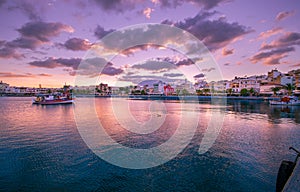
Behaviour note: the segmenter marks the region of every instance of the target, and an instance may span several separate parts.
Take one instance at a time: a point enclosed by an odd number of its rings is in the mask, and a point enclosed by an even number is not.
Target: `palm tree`
[[[288,83],[290,84],[286,84],[286,86],[284,88],[288,91],[288,95],[291,95],[292,93],[295,88],[292,84]]]
[[[274,96],[276,96],[278,91],[282,88],[278,87],[272,87],[271,89],[273,92]]]
[[[232,88],[228,88],[230,89],[227,89],[227,93],[229,93],[230,97],[233,91]]]
[[[252,88],[249,90],[250,96],[254,96],[253,95],[255,92],[254,88]]]

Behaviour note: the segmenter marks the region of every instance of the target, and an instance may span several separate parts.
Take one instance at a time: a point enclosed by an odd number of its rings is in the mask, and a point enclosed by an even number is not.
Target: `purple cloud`
[[[29,37],[21,37],[19,38],[18,38],[12,41],[7,43],[6,46],[14,48],[21,48],[34,50],[39,46],[45,43],[35,38]]]
[[[300,33],[296,32],[288,32],[283,35],[283,36],[276,40],[271,42],[270,44],[262,44],[261,49],[262,50],[277,48],[293,46],[294,45],[300,45]]]
[[[172,24],[180,28],[188,31],[204,42],[205,45],[211,50],[215,50],[224,47],[230,43],[247,34],[253,31],[251,29],[239,24],[238,22],[230,23],[226,22],[225,19],[209,20],[208,18],[217,12],[205,12],[203,13],[198,13],[195,17],[186,19],[181,22],[173,23],[167,20],[162,22],[164,24]]]
[[[184,75],[180,73],[179,73],[166,73],[162,75],[165,77],[179,77]]]
[[[23,57],[24,57],[24,56],[18,53],[17,53],[15,49],[7,46],[4,46],[4,47],[0,49],[0,58],[3,58],[7,59],[12,58],[19,59]]]
[[[234,53],[234,49],[229,49],[223,48],[222,51],[222,55],[225,56],[230,55]]]
[[[37,39],[43,42],[48,42],[49,40],[49,38],[57,36],[63,31],[68,32],[70,33],[74,31],[74,30],[71,26],[63,24],[58,22],[54,23],[55,22],[48,23],[46,22],[38,21],[36,22],[29,22],[27,23],[19,29],[18,30],[18,31],[22,36],[27,37],[32,37]]]
[[[295,51],[295,48],[293,47],[287,47],[285,48],[280,48],[273,50],[265,52],[260,52],[250,58],[250,61],[253,63],[262,62],[267,65],[271,65],[280,64],[280,60],[288,55],[286,54],[293,51]]]
[[[114,29],[106,30],[102,27],[103,26],[98,25],[95,30],[94,33],[95,36],[99,39],[100,39],[109,34],[110,33],[114,32],[115,31]]]
[[[286,18],[291,16],[294,15],[295,11],[287,11],[283,12],[279,12],[276,17],[276,20],[279,21],[286,19]]]
[[[85,39],[76,38],[72,38],[68,40],[62,45],[66,48],[70,50],[77,51],[85,51],[89,49],[90,49],[92,44],[87,40]]]
[[[80,64],[81,60],[80,58],[72,58],[68,59],[62,58],[56,58],[50,57],[45,60],[41,61],[33,61],[28,63],[29,65],[37,67],[50,68],[65,67],[69,67],[75,69],[77,69],[78,65]]]
[[[198,78],[202,78],[206,76],[202,73],[201,73],[199,74],[198,74],[194,76],[193,77],[197,79]]]
[[[41,77],[50,77],[53,75],[43,73],[39,74],[35,74],[29,73],[20,74],[9,72],[0,72],[0,77],[11,78],[26,78]]]

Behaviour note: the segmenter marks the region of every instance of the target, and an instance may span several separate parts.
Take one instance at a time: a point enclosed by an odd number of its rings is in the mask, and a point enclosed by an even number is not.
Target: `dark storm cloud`
[[[263,62],[263,64],[270,65],[281,64],[280,60],[283,58],[285,58],[287,55],[287,53],[295,51],[295,48],[293,47],[287,47],[285,48],[280,48],[265,52],[260,52],[250,58],[250,60],[252,63]]]
[[[78,38],[72,38],[68,40],[67,40],[63,45],[65,48],[70,50],[77,51],[85,51],[89,49],[90,49],[92,44],[87,40]]]
[[[80,64],[81,60],[80,58],[72,58],[68,59],[64,58],[56,58],[50,57],[45,60],[41,61],[33,61],[28,63],[29,65],[37,67],[50,68],[65,67],[69,67],[75,69],[77,69],[78,65]]]
[[[99,39],[100,39],[109,34],[110,33],[114,32],[115,31],[114,29],[106,30],[102,27],[103,26],[98,25],[95,30],[94,33],[95,36]]]
[[[39,21],[35,21],[37,22],[29,22],[22,26],[18,31],[22,36],[27,37],[32,37],[37,39],[43,42],[48,42],[49,40],[49,38],[57,36],[62,32],[64,31],[67,32],[73,32],[74,30],[71,26],[67,25],[57,22],[48,22],[50,23]]]

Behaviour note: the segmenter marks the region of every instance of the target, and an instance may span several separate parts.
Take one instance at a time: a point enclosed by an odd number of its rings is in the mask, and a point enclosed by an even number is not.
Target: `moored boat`
[[[270,105],[300,105],[300,100],[298,100],[298,98],[294,96],[285,96],[281,98],[280,101],[273,100],[269,101]]]
[[[45,94],[41,94],[37,95],[37,97],[31,102],[34,104],[48,105],[63,104],[70,104],[74,103],[74,98],[73,98],[71,93],[69,89],[70,86],[66,86],[65,84],[64,88],[64,92],[62,93]]]

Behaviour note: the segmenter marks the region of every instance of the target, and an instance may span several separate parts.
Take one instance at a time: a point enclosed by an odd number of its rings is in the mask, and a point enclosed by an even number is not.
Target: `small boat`
[[[65,85],[64,85],[63,89],[63,93],[60,92],[51,94],[40,94],[34,99],[33,99],[32,103],[35,104],[47,105],[64,104],[70,104],[74,103],[74,99],[71,92],[70,87],[71,86]]]
[[[270,105],[300,105],[300,100],[297,99],[299,98],[292,96],[285,96],[281,98],[280,101],[274,100],[269,101]]]
[[[47,105],[64,104],[71,104],[75,101],[74,100],[72,97],[68,96],[51,95],[39,95],[34,99],[33,99],[32,103],[35,104]]]

